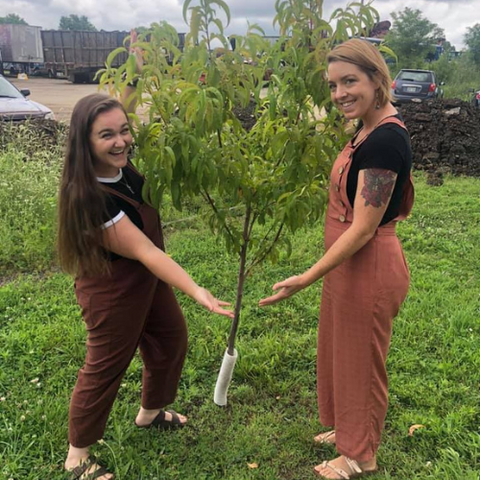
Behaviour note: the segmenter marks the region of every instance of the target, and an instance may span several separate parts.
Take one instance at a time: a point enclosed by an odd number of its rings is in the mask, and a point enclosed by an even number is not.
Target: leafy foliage
[[[420,68],[429,54],[433,53],[437,39],[441,38],[445,38],[445,33],[438,25],[425,18],[420,10],[407,7],[402,11],[390,13],[394,21],[392,28],[386,38],[387,43],[397,55],[399,59],[400,66],[407,68]]]
[[[471,27],[467,28],[467,32],[464,37],[465,44],[467,45],[469,54],[477,66],[480,66],[480,24],[478,23]]]
[[[96,27],[91,23],[87,16],[83,15],[79,16],[75,14],[71,14],[68,16],[63,16],[60,18],[59,27],[60,30],[88,31],[97,31]]]
[[[14,13],[10,13],[3,17],[0,17],[0,24],[11,24],[28,25],[28,24],[23,18],[18,15]]]
[[[208,216],[211,229],[224,239],[228,251],[240,255],[239,288],[237,298],[237,315],[240,308],[243,281],[253,267],[268,257],[274,260],[278,258],[282,242],[289,251],[288,240],[281,234],[286,230],[295,231],[305,224],[320,219],[327,197],[327,178],[332,160],[345,140],[342,122],[336,110],[326,108],[330,99],[326,78],[326,56],[335,43],[364,34],[378,19],[378,14],[370,7],[355,3],[334,12],[329,20],[322,19],[323,0],[277,0],[275,21],[283,36],[272,46],[264,39],[262,30],[252,24],[245,36],[235,36],[235,50],[231,51],[223,30],[230,20],[229,6],[222,0],[186,0],[182,12],[190,27],[183,52],[178,49],[178,33],[167,23],[154,24],[149,33],[140,35],[137,45],[145,50],[145,64],[138,81],[137,94],[148,113],[148,120],[144,125],[135,115],[138,162],[147,177],[146,188],[154,205],[159,208],[164,191],[169,189],[175,206],[180,209],[185,197],[202,195],[210,209]],[[114,57],[127,49],[121,48],[111,54],[101,82],[121,91],[135,76],[135,60],[133,56],[117,70],[111,66]],[[235,117],[234,108],[245,108],[253,103],[254,126],[248,129]],[[213,48],[214,41],[222,46]]]

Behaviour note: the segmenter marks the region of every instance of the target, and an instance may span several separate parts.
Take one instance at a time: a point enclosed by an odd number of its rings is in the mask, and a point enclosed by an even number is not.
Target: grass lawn
[[[189,416],[189,426],[178,433],[138,430],[132,423],[139,405],[141,361],[135,358],[125,377],[107,427],[104,441],[93,449],[119,480],[169,479],[194,480],[298,480],[313,478],[312,466],[335,455],[332,447],[313,445],[312,437],[320,431],[316,408],[315,381],[315,349],[320,283],[280,305],[261,310],[255,306],[275,282],[306,269],[322,252],[322,224],[293,236],[294,254],[274,265],[264,264],[247,283],[238,343],[239,356],[226,409],[213,405],[213,391],[229,328],[229,320],[211,315],[179,294],[190,329],[190,346],[175,409]],[[412,217],[398,228],[413,277],[409,296],[396,322],[388,365],[390,376],[390,406],[383,443],[378,454],[380,472],[370,479],[480,480],[480,460],[480,247],[480,179],[448,178],[442,187],[429,187],[418,175],[416,205]],[[41,275],[27,273],[51,263],[51,248],[34,236],[35,243],[26,258],[18,247],[19,211],[1,223],[2,241],[0,256],[4,267],[0,295],[0,480],[52,480],[65,478],[62,467],[67,447],[67,421],[69,397],[84,356],[85,333],[69,277],[49,269]],[[167,228],[168,251],[200,283],[222,298],[233,300],[237,266],[201,222]],[[39,200],[20,207],[29,212],[45,199],[45,219],[51,216],[52,193],[38,180]],[[424,426],[409,437],[409,427],[416,423]],[[22,223],[38,218],[34,210]]]

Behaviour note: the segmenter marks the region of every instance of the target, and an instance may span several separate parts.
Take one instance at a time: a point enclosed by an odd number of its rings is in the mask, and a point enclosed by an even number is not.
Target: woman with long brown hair
[[[306,272],[278,283],[273,287],[278,293],[259,302],[262,307],[285,299],[323,277],[323,285],[318,336],[317,377],[318,403],[321,422],[332,429],[315,437],[315,442],[335,444],[340,456],[316,466],[314,470],[319,477],[331,479],[348,479],[377,470],[376,455],[379,445],[388,403],[388,388],[385,364],[391,336],[392,322],[407,294],[409,283],[409,272],[395,228],[397,222],[406,218],[413,206],[413,186],[411,178],[412,155],[408,133],[397,111],[391,103],[390,92],[391,79],[386,63],[376,48],[366,40],[352,39],[334,48],[328,57],[328,78],[332,101],[347,119],[362,119],[362,126],[338,157],[333,166],[325,226],[325,255]]]
[[[159,213],[142,198],[144,179],[129,160],[129,151],[132,141],[127,112],[119,101],[106,95],[92,94],[76,103],[72,116],[67,150],[60,188],[58,242],[59,258],[64,269],[75,276],[75,292],[88,331],[86,361],[80,370],[70,404],[69,421],[69,451],[65,464],[73,479],[85,480],[90,479],[108,480],[114,477],[89,454],[89,447],[102,438],[108,416],[118,391],[122,378],[138,347],[144,364],[141,407],[135,420],[137,427],[179,428],[186,423],[187,418],[163,407],[174,401],[187,348],[187,331],[185,321],[172,289],[177,288],[211,311],[223,315],[232,316],[231,312],[222,308],[228,304],[218,300],[207,290],[198,286],[182,268],[165,253]],[[129,87],[126,98],[134,91]]]

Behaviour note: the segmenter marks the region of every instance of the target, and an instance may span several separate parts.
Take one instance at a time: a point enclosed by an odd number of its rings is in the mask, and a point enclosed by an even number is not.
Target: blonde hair
[[[355,38],[336,46],[327,56],[327,61],[329,64],[334,62],[341,61],[353,64],[357,66],[373,81],[378,81],[380,85],[378,89],[378,101],[381,107],[392,101],[391,90],[392,81],[388,67],[384,59],[376,47],[368,41]]]

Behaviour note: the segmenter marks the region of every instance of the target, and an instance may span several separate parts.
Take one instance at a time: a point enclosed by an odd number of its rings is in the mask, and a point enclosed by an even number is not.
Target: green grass
[[[315,391],[315,347],[320,285],[315,285],[285,303],[261,311],[255,306],[259,298],[269,293],[272,284],[311,265],[322,252],[322,225],[298,233],[292,240],[295,248],[291,258],[274,265],[264,264],[247,283],[238,343],[239,356],[227,408],[216,407],[212,400],[217,372],[222,358],[229,327],[228,319],[212,316],[179,294],[189,326],[190,346],[175,408],[190,417],[189,427],[179,432],[140,431],[132,423],[139,405],[141,361],[135,358],[127,373],[110,418],[103,444],[93,447],[119,480],[169,479],[196,480],[292,480],[313,478],[312,466],[334,455],[332,447],[315,447],[310,439],[321,429],[317,419]],[[477,249],[480,244],[479,179],[447,178],[444,187],[430,187],[418,176],[416,205],[412,217],[399,228],[413,277],[409,296],[394,326],[394,334],[388,365],[390,376],[390,404],[384,438],[379,454],[380,473],[372,478],[408,480],[416,479],[479,480],[480,464],[480,321],[480,260]],[[52,480],[64,478],[62,467],[67,446],[67,421],[69,397],[84,356],[85,331],[73,295],[72,280],[62,274],[48,271],[41,276],[22,274],[0,288],[0,480]],[[193,224],[174,224],[166,229],[168,251],[201,283],[223,298],[233,300],[237,266],[199,220]],[[41,262],[11,248],[11,260],[17,271],[40,270]],[[426,425],[411,437],[407,433],[412,424]],[[27,228],[8,234],[21,239]],[[172,211],[167,207],[164,221],[170,220]],[[258,468],[250,469],[248,463],[258,463]],[[31,202],[25,213],[36,207]]]

